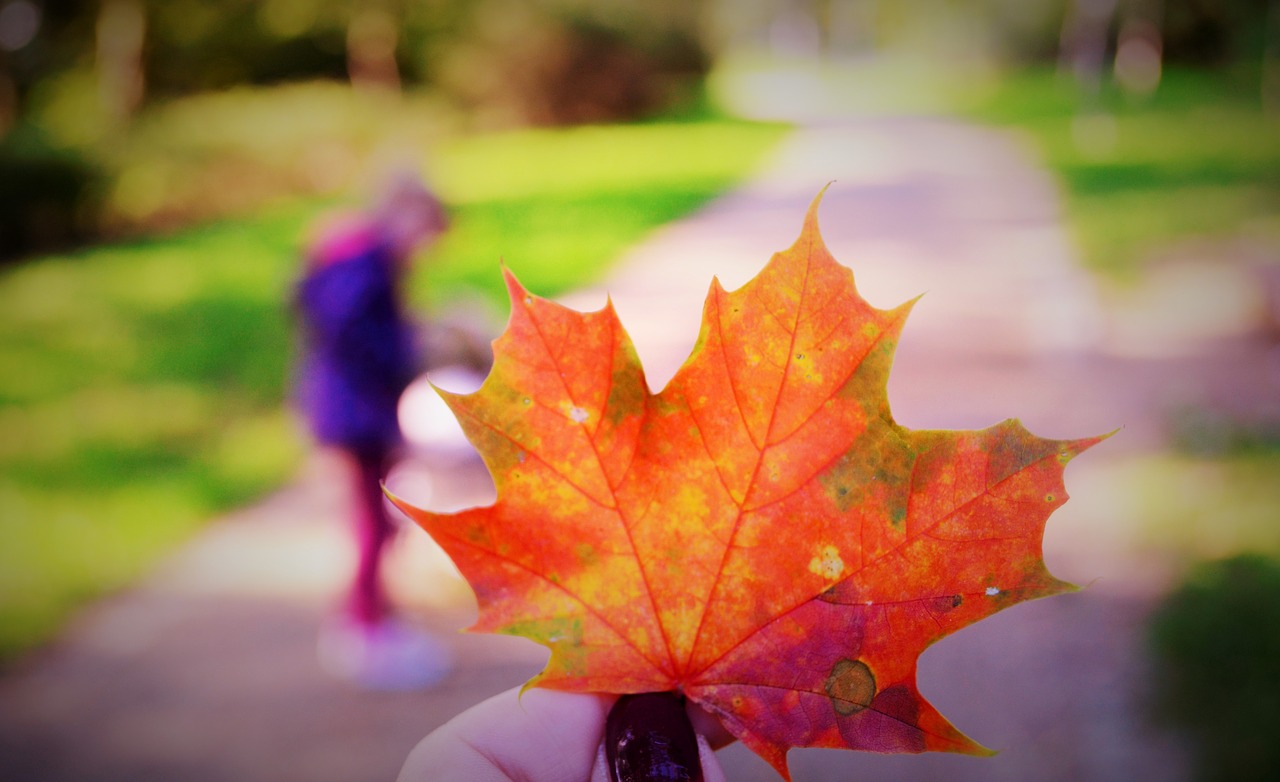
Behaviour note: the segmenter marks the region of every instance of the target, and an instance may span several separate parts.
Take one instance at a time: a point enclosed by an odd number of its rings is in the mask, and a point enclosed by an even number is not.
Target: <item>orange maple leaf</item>
[[[1061,474],[1067,461],[1102,438],[1062,441],[1036,438],[1014,420],[980,431],[912,431],[894,422],[885,389],[898,336],[912,303],[879,311],[859,297],[851,274],[824,247],[815,218],[821,193],[810,206],[800,238],[741,289],[728,293],[713,281],[695,350],[664,390],[650,394],[635,349],[611,308],[583,314],[528,294],[508,271],[512,311],[505,333],[494,342],[495,363],[482,388],[470,395],[443,394],[495,478],[495,505],[442,515],[397,503],[447,551],[475,591],[481,612],[472,630],[522,635],[551,648],[549,663],[530,684],[564,690],[621,693],[678,691],[720,718],[727,729],[787,777],[786,753],[790,747],[839,747],[884,752],[988,752],[950,725],[919,693],[916,684],[917,657],[933,641],[1012,604],[1074,588],[1048,574],[1041,551],[1047,517],[1066,500]]]

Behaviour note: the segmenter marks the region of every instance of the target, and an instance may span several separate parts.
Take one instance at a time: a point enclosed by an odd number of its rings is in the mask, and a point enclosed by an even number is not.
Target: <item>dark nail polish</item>
[[[696,736],[686,713],[684,697],[672,692],[623,695],[610,711],[606,723],[605,742],[606,758],[612,782],[703,782]]]

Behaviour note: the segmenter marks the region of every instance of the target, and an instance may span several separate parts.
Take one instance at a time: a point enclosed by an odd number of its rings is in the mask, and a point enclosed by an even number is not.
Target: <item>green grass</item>
[[[1183,454],[1159,454],[1118,464],[1108,478],[1112,496],[1125,498],[1127,522],[1136,532],[1141,546],[1183,564],[1199,560],[1226,557],[1252,551],[1280,559],[1280,528],[1276,521],[1280,508],[1280,487],[1274,478],[1280,473],[1280,452],[1259,451],[1251,453],[1214,456],[1194,456]]]
[[[35,260],[0,274],[0,585],[0,662],[49,638],[73,609],[138,577],[152,562],[218,513],[250,500],[287,480],[305,451],[305,441],[285,404],[292,334],[288,297],[296,270],[295,245],[309,218],[333,201],[314,199],[278,205],[254,217],[210,225],[173,235]],[[620,251],[658,225],[687,212],[743,177],[785,132],[784,127],[702,117],[691,121],[463,137],[443,142],[432,156],[435,181],[454,214],[452,232],[430,252],[412,280],[412,299],[420,309],[479,295],[506,311],[499,262],[504,259],[531,290],[548,297],[603,274]]]
[[[1170,70],[1152,95],[1138,98],[1107,82],[1097,96],[1089,96],[1073,82],[1045,69],[1010,72],[966,111],[973,119],[1026,131],[1047,166],[1062,181],[1068,222],[1088,266],[1113,279],[1134,280],[1151,257],[1181,242],[1193,239],[1247,239],[1280,250],[1280,118],[1262,112],[1256,75],[1232,72]]]
[[[8,271],[0,281],[0,426],[6,434],[0,445],[0,657],[8,657],[50,635],[68,612],[84,601],[127,582],[212,514],[247,500],[286,479],[303,449],[281,404],[289,342],[288,314],[283,304],[299,213],[245,223],[194,230],[175,237],[45,259]]]
[[[530,290],[547,297],[600,276],[617,253],[654,227],[687,213],[740,176],[765,148],[781,137],[781,126],[718,120],[705,120],[496,134],[443,144],[433,167],[433,181],[451,204],[456,205],[458,218],[453,230],[429,253],[415,287],[420,300],[431,303],[443,302],[443,293],[465,285],[505,306],[505,292],[498,269],[504,261]]]

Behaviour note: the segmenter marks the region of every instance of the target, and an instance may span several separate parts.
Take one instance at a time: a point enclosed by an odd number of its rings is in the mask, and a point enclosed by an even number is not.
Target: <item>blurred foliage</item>
[[[19,5],[40,10],[38,34],[11,53],[0,48],[0,144],[5,168],[57,191],[58,210],[39,206],[41,219],[32,221],[27,207],[0,196],[0,258],[93,238],[135,235],[243,213],[280,196],[338,192],[381,146],[420,148],[438,138],[442,129],[603,123],[649,117],[695,105],[708,63],[697,30],[700,3],[562,0],[457,0],[357,2],[353,0],[237,0],[214,4],[192,0],[0,0],[0,10]],[[75,190],[66,179],[74,162],[84,187]],[[284,82],[296,85],[261,94],[253,87]],[[5,131],[40,144],[8,142]],[[4,230],[13,225],[37,225],[39,230]]]
[[[281,484],[296,469],[305,444],[282,402],[286,399],[291,339],[290,299],[299,238],[315,213],[338,204],[334,196],[279,203],[253,217],[31,261],[0,273],[0,513],[0,660],[47,638],[73,607],[131,580],[204,521]],[[433,156],[435,181],[453,216],[451,230],[417,268],[411,281],[412,299],[422,312],[466,303],[485,313],[506,306],[499,261],[505,256],[529,288],[548,297],[603,273],[614,256],[654,226],[688,211],[746,175],[786,128],[703,116],[643,125],[514,132],[458,137],[442,142]],[[310,116],[289,87],[256,96],[265,107],[277,93],[284,108]]]
[[[1096,95],[1084,91],[1071,79],[1053,71],[1032,69],[1010,73],[969,112],[977,119],[1029,132],[1048,167],[1060,177],[1074,236],[1088,265],[1118,280],[1133,280],[1158,252],[1190,238],[1246,238],[1280,250],[1280,117],[1263,111],[1256,68],[1232,70],[1167,70],[1151,95],[1135,95],[1108,81]]]
[[[1162,718],[1186,731],[1193,738],[1197,761],[1195,778],[1203,782],[1259,782],[1280,778],[1280,742],[1275,741],[1275,715],[1280,709],[1280,562],[1260,555],[1242,555],[1197,566],[1182,585],[1168,596],[1151,621],[1150,640],[1156,661],[1157,707]]]
[[[502,258],[529,289],[548,296],[595,280],[608,269],[606,262],[653,227],[686,214],[709,197],[749,174],[760,154],[784,134],[785,126],[708,117],[689,121],[506,132],[460,137],[441,145],[433,161],[432,181],[457,214],[452,230],[430,251],[418,295],[423,304],[440,305],[461,286],[480,292],[497,308],[506,307],[506,292],[494,263]]]
[[[143,64],[147,90],[157,97],[184,95],[245,85],[258,85],[319,78],[345,79],[347,75],[347,26],[358,4],[333,0],[318,2],[314,0],[224,0],[214,3],[191,0],[168,0],[146,3],[146,15],[149,26]]]
[[[534,4],[512,0],[490,0],[479,5],[463,35],[444,50],[437,69],[435,84],[468,111],[478,125],[490,127],[595,123],[645,117],[668,106],[687,103],[710,64],[691,25],[672,25],[667,17],[660,20],[632,12],[617,18],[590,12],[588,7],[547,11]]]
[[[127,129],[115,128],[103,116],[87,116],[82,109],[93,86],[72,74],[35,97],[38,115],[0,141],[2,166],[36,173],[60,187],[57,214],[70,216],[30,241],[18,242],[19,235],[0,234],[0,260],[11,246],[17,253],[65,245],[79,239],[116,238],[166,232],[224,217],[244,215],[283,198],[311,195],[334,195],[361,186],[368,171],[388,166],[390,157],[416,158],[448,131],[448,115],[429,97],[366,93],[334,82],[295,83],[268,89],[241,87],[160,102],[144,110]],[[0,201],[0,226],[21,221],[24,213],[40,207],[23,186],[14,185],[16,201]],[[79,174],[74,190],[66,180],[67,168]],[[0,200],[7,189],[0,184]]]
[[[0,263],[6,258],[64,247],[93,235],[92,217],[100,200],[100,174],[94,166],[75,153],[51,147],[34,134],[11,133],[0,139]]]
[[[123,26],[139,24],[145,43],[139,53],[147,91],[156,98],[249,84],[259,85],[319,78],[349,78],[354,51],[371,44],[387,45],[396,64],[400,84],[419,84],[434,81],[436,68],[455,46],[519,22],[543,25],[555,20],[588,22],[629,40],[670,32],[695,40],[703,3],[668,0],[360,0],[223,0],[214,4],[197,0],[29,0],[39,11],[41,23],[37,38],[19,50],[7,66],[23,88],[69,68],[93,67],[95,58],[102,54],[104,21],[107,37],[124,38]]]
[[[113,175],[102,213],[102,230],[111,235],[133,235],[199,223],[213,218],[248,214],[258,207],[283,197],[301,195],[334,195],[364,185],[369,170],[387,166],[389,156],[416,159],[445,133],[438,107],[429,100],[362,93],[336,83],[314,82],[259,89],[244,87],[168,101],[141,115],[127,134],[102,155]]]
[[[1277,524],[1277,510],[1280,506],[1280,483],[1274,479],[1280,472],[1280,453],[1264,451],[1211,457],[1176,454],[1161,454],[1117,462],[1096,487],[1098,497],[1111,498],[1112,507],[1106,510],[1122,521],[1143,552],[1157,552],[1160,559],[1183,563],[1230,556],[1245,551],[1254,551],[1280,558],[1280,528]]]
[[[718,56],[742,50],[769,50],[775,55],[817,54],[828,60],[907,50],[923,56],[943,54],[943,59],[982,57],[1001,65],[1047,64],[1070,54],[1080,20],[1088,18],[1101,56],[1115,54],[1118,34],[1136,21],[1158,29],[1165,62],[1174,65],[1219,65],[1258,60],[1267,45],[1268,25],[1277,23],[1269,0],[917,0],[907,4],[874,0],[709,0],[704,28],[708,47]]]
[[[1167,61],[1177,65],[1222,65],[1261,57],[1268,44],[1269,26],[1279,22],[1267,15],[1276,13],[1270,0],[1163,0],[1162,6],[1151,6],[1141,0],[1130,0],[1122,5],[1142,10],[1159,7],[1163,12],[1155,17],[1162,30],[1163,51]]]
[[[802,0],[238,0],[214,3],[191,0],[0,0],[0,8],[37,8],[40,22],[31,40],[0,51],[0,130],[40,137],[48,153],[27,164],[28,145],[5,145],[6,166],[67,193],[68,160],[89,178],[66,219],[61,207],[32,222],[1,198],[0,225],[42,225],[34,239],[9,230],[0,235],[0,256],[99,235],[111,238],[233,215],[284,194],[332,192],[367,160],[369,127],[384,121],[431,140],[428,113],[440,124],[483,129],[610,122],[650,117],[694,100],[712,59],[745,47],[834,59],[903,50],[948,61],[1064,63],[1079,56],[1119,62],[1121,45],[1136,30],[1154,30],[1156,50],[1164,65],[1251,63],[1256,68],[1270,46],[1275,60],[1277,13],[1265,0],[1092,0],[925,0],[912,4]],[[1169,184],[1155,168],[1165,161],[1125,160],[1127,140],[1171,127],[1168,115],[1199,111],[1188,103],[1161,103],[1170,92],[1163,83],[1154,102],[1142,108],[1085,88],[1083,111],[1115,115],[1114,131],[1083,119],[1071,133],[1120,136],[1113,170],[1080,171],[1080,186],[1136,184],[1095,215],[1101,232],[1086,250],[1103,267],[1116,265],[1105,253],[1127,254],[1128,232],[1224,220],[1253,206],[1254,194],[1224,193],[1212,177],[1199,177],[1165,216],[1140,215],[1135,225],[1104,224],[1128,194],[1135,200]],[[318,116],[250,106],[243,87],[301,81],[295,106],[318,106],[316,80],[331,81],[327,109]],[[1200,119],[1224,146],[1239,143],[1231,133],[1257,140],[1254,118],[1231,112]],[[1015,83],[1007,101],[1018,104],[1034,91],[1061,89],[1043,80],[1021,92]],[[360,89],[352,96],[335,89],[343,79]],[[198,145],[189,143],[200,126],[208,128]],[[1169,155],[1183,155],[1183,148],[1163,145]]]

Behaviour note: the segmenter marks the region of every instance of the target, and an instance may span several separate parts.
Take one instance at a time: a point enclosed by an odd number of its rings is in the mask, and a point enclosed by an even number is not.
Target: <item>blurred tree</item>
[[[1095,92],[1109,72],[1126,91],[1147,95],[1157,89],[1165,63],[1197,67],[1219,67],[1241,62],[1261,69],[1264,101],[1267,93],[1269,53],[1280,49],[1278,0],[1072,0],[1063,20],[1059,63],[1074,74],[1086,91]]]
[[[98,72],[99,96],[109,115],[118,120],[124,120],[132,116],[141,104],[145,94],[146,80],[143,65],[143,49],[147,31],[146,13],[141,0],[102,0],[96,23],[96,68]]]
[[[1280,0],[1270,0],[1265,25],[1265,38],[1262,54],[1261,92],[1264,109],[1271,113],[1280,113]]]
[[[1164,15],[1165,49],[1169,61],[1197,65],[1220,65],[1239,60],[1250,59],[1260,54],[1265,46],[1268,10],[1272,0],[1166,0]]]
[[[3,53],[0,53],[0,139],[7,133],[16,121],[18,109],[18,96],[16,83],[11,73],[12,69]]]
[[[62,148],[26,122],[27,105],[45,77],[73,62],[75,52],[92,52],[92,36],[97,5],[77,0],[0,0],[0,263],[21,254],[64,246],[85,235],[97,190],[98,170],[80,154]],[[89,47],[71,45],[72,41],[90,41]]]
[[[703,0],[531,0],[504,2],[497,0],[220,0],[0,0],[0,8],[15,19],[32,10],[49,22],[41,26],[35,47],[52,55],[32,58],[21,73],[0,41],[0,117],[18,115],[27,86],[76,70],[92,70],[108,115],[127,118],[147,98],[159,98],[233,86],[318,78],[349,79],[357,87],[395,88],[424,82],[443,82],[450,94],[472,104],[484,90],[464,85],[466,71],[474,71],[481,82],[491,77],[470,61],[477,53],[498,58],[503,79],[532,67],[525,87],[535,93],[532,103],[555,104],[550,110],[519,107],[511,112],[532,121],[574,121],[578,117],[633,116],[659,103],[682,76],[700,74],[706,66],[700,27]],[[567,96],[548,97],[550,91],[594,93],[587,102],[601,108],[607,101],[603,81],[631,97],[598,112],[564,108]],[[484,99],[512,103],[518,100],[510,90]],[[527,21],[527,31],[501,20],[504,15]]]
[[[31,0],[0,0],[0,139],[14,127],[22,110],[26,94],[40,69],[41,53],[39,37],[44,21],[42,8]]]
[[[196,0],[145,0],[152,24],[146,52],[146,73],[155,95],[174,95],[246,84],[261,84],[308,78],[347,78],[346,40],[347,22],[355,0],[224,0],[215,4]]]
[[[1100,88],[1110,46],[1110,38],[1117,7],[1117,0],[1071,0],[1067,13],[1063,17],[1062,32],[1059,49],[1059,67],[1065,72],[1071,73],[1079,84],[1090,94],[1097,92]]]
[[[39,7],[28,0],[12,0],[0,5],[0,138],[4,135],[16,120],[19,104],[18,65],[15,61],[34,39],[41,23]]]
[[[1057,55],[1062,19],[1069,0],[917,0],[909,4],[878,0],[711,0],[709,11],[709,38],[717,53],[738,49],[761,50],[785,56],[849,57],[896,49],[915,50],[946,59],[946,53],[957,52],[981,59],[1019,62],[1052,60]]]
[[[397,46],[400,36],[400,16],[382,5],[360,5],[351,9],[347,29],[346,46],[349,78],[354,86],[364,88],[398,90],[401,84],[400,71],[396,57]]]
[[[1121,11],[1115,48],[1112,72],[1117,84],[1132,94],[1147,95],[1155,91],[1161,80],[1164,56],[1164,39],[1163,22],[1164,0],[1130,0]]]
[[[617,0],[611,2],[486,0],[471,5],[453,37],[444,43],[433,68],[433,81],[449,96],[472,112],[479,124],[493,126],[528,124],[545,125],[614,121],[641,117],[688,96],[709,65],[700,35],[700,3],[648,2]]]
[[[994,26],[996,38],[1005,56],[1017,63],[1037,62],[1053,62],[1058,55],[1062,20],[1067,13],[1071,0],[1035,0],[1031,2],[1023,2],[1019,0],[984,0],[990,22]]]
[[[554,124],[615,121],[645,116],[681,99],[693,97],[708,65],[700,30],[703,0],[175,0],[0,0],[0,181],[0,252],[29,252],[123,225],[167,225],[188,212],[161,219],[163,204],[190,203],[174,195],[199,167],[222,172],[222,182],[244,168],[233,191],[250,197],[273,190],[260,170],[246,160],[295,130],[278,128],[246,155],[242,138],[222,144],[248,105],[246,92],[228,96],[230,110],[218,123],[160,136],[153,157],[133,153],[155,131],[157,118],[183,116],[183,102],[169,100],[199,92],[291,81],[348,81],[361,91],[390,92],[424,86],[482,120],[477,124]],[[316,128],[312,159],[354,159],[324,128]],[[275,181],[320,181],[291,163],[280,163]]]

